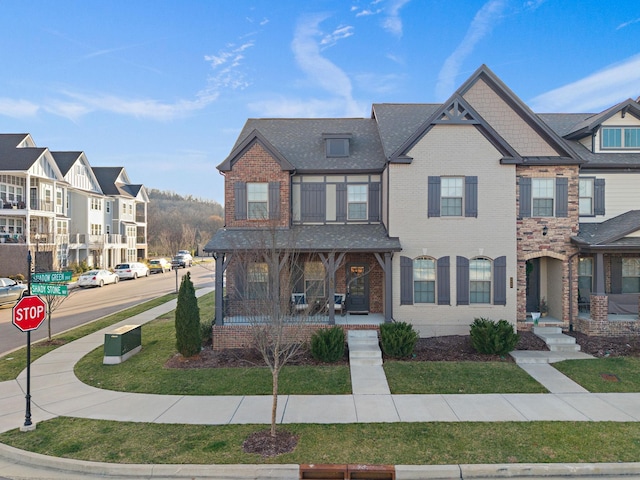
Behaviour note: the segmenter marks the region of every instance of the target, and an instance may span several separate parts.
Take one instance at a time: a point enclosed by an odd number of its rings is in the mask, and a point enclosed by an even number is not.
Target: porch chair
[[[341,314],[345,312],[345,304],[346,294],[342,294],[336,293],[334,296],[333,308],[335,312],[340,312]],[[327,305],[327,309],[331,308],[331,305],[328,301]]]
[[[305,293],[292,293],[291,298],[292,310],[294,313],[306,311],[309,306],[307,302],[307,298]]]

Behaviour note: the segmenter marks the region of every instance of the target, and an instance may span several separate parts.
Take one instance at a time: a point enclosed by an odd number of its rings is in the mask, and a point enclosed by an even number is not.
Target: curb
[[[298,464],[251,464],[233,465],[221,464],[209,465],[143,464],[118,464],[77,460],[48,456],[22,450],[0,443],[0,457],[11,463],[31,468],[106,477],[113,476],[132,478],[195,478],[217,480],[267,479],[290,480],[299,480],[300,468]],[[445,480],[542,477],[561,478],[627,476],[636,478],[640,476],[640,462],[632,463],[513,464],[421,465],[399,465],[395,466],[396,480]]]

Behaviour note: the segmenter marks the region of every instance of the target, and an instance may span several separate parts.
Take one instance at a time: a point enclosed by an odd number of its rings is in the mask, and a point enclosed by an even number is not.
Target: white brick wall
[[[393,261],[393,315],[396,320],[412,322],[420,331],[422,336],[468,333],[468,327],[475,317],[487,317],[495,320],[504,319],[516,324],[516,203],[515,166],[500,165],[501,155],[474,126],[447,126],[441,125],[433,128],[409,153],[413,160],[412,164],[392,164],[389,171],[390,183],[389,234],[400,238],[403,251],[395,255]],[[473,258],[481,255],[492,259],[505,255],[507,259],[507,306],[456,306],[456,274],[455,263],[457,255]],[[448,255],[450,259],[451,306],[425,305],[400,305],[400,255],[414,258],[423,255],[437,258]],[[478,176],[478,217],[427,218],[427,204],[428,176]],[[510,288],[511,276],[514,287]]]

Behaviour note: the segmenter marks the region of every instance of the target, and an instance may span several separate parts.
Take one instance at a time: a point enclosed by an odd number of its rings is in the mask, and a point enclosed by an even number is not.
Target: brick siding
[[[238,348],[246,348],[254,346],[253,333],[253,325],[236,325],[231,324],[222,326],[212,326],[213,350],[215,351]],[[308,342],[313,334],[318,330],[330,328],[330,326],[325,324],[310,324],[302,326],[296,325],[289,328],[285,328],[285,337],[288,335],[295,335],[298,340],[302,342]],[[341,325],[340,327],[344,330],[346,336],[348,330],[375,330],[379,332],[379,327],[368,325]]]

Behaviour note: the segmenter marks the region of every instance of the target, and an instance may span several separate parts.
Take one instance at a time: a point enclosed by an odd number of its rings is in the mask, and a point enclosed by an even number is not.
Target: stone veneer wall
[[[555,318],[559,318],[562,322],[562,327],[568,329],[570,322],[570,311],[578,313],[577,302],[577,255],[574,259],[571,285],[569,281],[569,260],[579,251],[570,243],[570,237],[578,234],[579,226],[578,194],[579,173],[578,166],[517,166],[516,173],[518,178],[517,191],[517,205],[519,214],[519,178],[523,177],[540,178],[547,178],[568,177],[568,217],[532,217],[522,218],[518,216],[517,225],[517,249],[518,265],[517,284],[518,310],[517,317],[519,330],[525,330],[530,326],[526,324],[526,261],[534,258],[549,257],[562,262],[562,278],[549,279],[549,283],[561,285],[562,291],[562,302],[561,312],[551,312]],[[546,225],[548,229],[547,235],[543,235],[543,229]],[[573,305],[571,309],[569,303],[571,298]]]
[[[254,346],[252,326],[244,324],[240,325],[229,324],[222,326],[212,326],[213,351],[237,348],[245,348]],[[293,326],[288,329],[288,335],[296,335],[298,340],[302,342],[308,342],[313,334],[318,330],[332,327],[326,324],[310,324],[303,326]],[[346,335],[348,330],[375,330],[379,332],[379,327],[368,325],[340,325]]]
[[[281,227],[289,227],[290,223],[290,175],[288,171],[283,171],[280,166],[273,158],[257,141],[235,162],[231,171],[225,173],[225,226],[229,228],[246,227],[254,228]],[[266,220],[235,220],[235,209],[234,186],[237,181],[248,182],[273,182],[278,181],[280,185],[280,217],[277,222]]]

